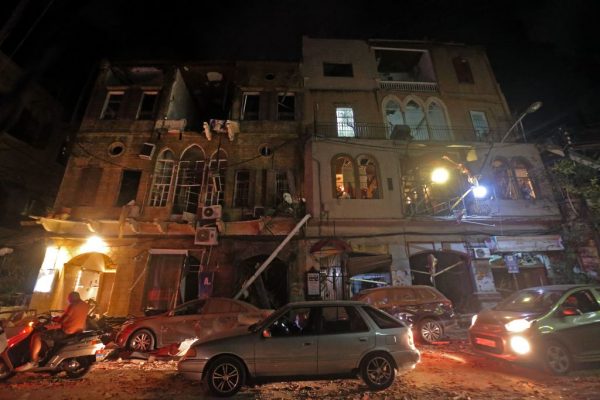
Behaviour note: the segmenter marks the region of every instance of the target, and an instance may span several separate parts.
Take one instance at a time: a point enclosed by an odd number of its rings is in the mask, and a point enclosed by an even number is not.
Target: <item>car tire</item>
[[[563,375],[569,372],[573,367],[573,361],[570,352],[565,346],[558,342],[549,342],[543,347],[542,362],[543,366],[546,371],[555,375]]]
[[[443,337],[444,331],[443,325],[440,321],[430,318],[425,318],[417,323],[418,335],[420,341],[427,344],[431,344],[438,341]]]
[[[131,334],[130,339],[129,337],[127,348],[132,351],[147,352],[151,351],[155,349],[156,342],[153,334],[150,330],[146,329],[140,329]]]
[[[93,362],[89,358],[85,357],[80,357],[71,359],[65,361],[66,365],[65,370],[67,377],[71,379],[78,379],[82,377],[87,374],[90,370],[92,366]]]
[[[210,393],[218,397],[227,397],[232,396],[238,392],[245,383],[246,375],[246,371],[244,366],[241,361],[234,357],[228,356],[221,356],[211,363],[206,376],[207,383]]]
[[[395,369],[393,360],[388,354],[382,353],[375,353],[367,356],[362,362],[360,371],[362,379],[370,389],[374,391],[383,390],[387,388],[393,384],[395,377]]]

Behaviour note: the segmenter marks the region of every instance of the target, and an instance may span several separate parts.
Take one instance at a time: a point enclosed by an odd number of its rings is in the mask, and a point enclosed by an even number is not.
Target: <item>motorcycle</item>
[[[98,331],[83,331],[83,332],[75,334],[55,343],[51,347],[43,341],[38,366],[26,372],[33,372],[48,373],[54,375],[65,371],[67,378],[75,379],[83,377],[91,368],[96,361],[97,355],[105,348]],[[7,380],[19,371],[14,370],[30,360],[30,343],[35,332],[41,332],[47,329],[52,322],[50,316],[39,315],[37,323],[31,322],[18,333],[7,340],[7,346],[0,354],[0,381]]]

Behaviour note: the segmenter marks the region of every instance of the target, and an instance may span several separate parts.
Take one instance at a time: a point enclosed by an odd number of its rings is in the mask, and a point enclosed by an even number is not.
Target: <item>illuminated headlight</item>
[[[521,336],[513,336],[510,340],[510,345],[513,351],[518,354],[523,355],[528,353],[531,351],[531,347],[529,341],[525,338]]]
[[[517,319],[515,320],[508,322],[510,323],[505,324],[505,328],[507,331],[515,333],[519,333],[524,331],[530,328],[531,324],[531,322],[524,319]]]
[[[471,320],[471,326],[475,325],[475,324],[477,320],[477,314],[473,315],[473,316]]]

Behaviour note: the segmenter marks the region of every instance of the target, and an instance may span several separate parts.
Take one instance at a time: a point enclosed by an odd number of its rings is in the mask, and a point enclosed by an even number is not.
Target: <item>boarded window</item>
[[[121,183],[117,200],[116,206],[123,206],[136,199],[139,185],[141,177],[141,171],[137,170],[124,170],[122,174]]]
[[[249,171],[236,171],[235,185],[234,202],[234,207],[249,207],[249,196],[250,180],[250,176]]]
[[[331,77],[353,77],[353,68],[352,64],[348,63],[323,63],[323,72],[324,76]]]
[[[456,57],[452,60],[457,77],[459,83],[468,83],[473,84],[474,82],[473,76],[469,62],[466,58],[462,57]]]
[[[100,118],[104,120],[113,120],[117,118],[124,96],[124,91],[110,91],[107,95],[103,110]]]
[[[94,205],[102,173],[102,168],[96,167],[87,167],[82,169],[75,194],[74,203],[75,205],[84,206],[90,206]]]
[[[138,113],[137,119],[142,120],[150,120],[154,119],[157,105],[158,101],[158,92],[154,91],[150,92],[145,92],[142,94],[142,98],[140,103],[140,107]]]
[[[259,120],[260,102],[260,97],[259,93],[244,93],[243,99],[242,110],[242,120]]]
[[[295,97],[293,93],[287,93],[283,94],[279,94],[278,97],[277,112],[277,116],[278,120],[291,121],[295,120]]]

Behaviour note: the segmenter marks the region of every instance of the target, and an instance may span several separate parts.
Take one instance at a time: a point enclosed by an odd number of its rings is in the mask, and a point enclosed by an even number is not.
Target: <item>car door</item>
[[[569,294],[557,311],[561,314],[561,308],[568,307],[576,308],[580,313],[576,315],[558,316],[556,320],[557,333],[561,339],[565,341],[567,345],[574,353],[573,355],[577,357],[593,357],[600,356],[600,305],[597,298],[590,289],[582,289]]]
[[[173,310],[168,315],[161,317],[160,324],[160,345],[163,346],[174,343],[180,343],[187,339],[192,339],[196,337],[194,327],[200,317],[200,314],[205,305],[206,300],[196,300],[182,304]]]
[[[375,346],[375,335],[370,333],[369,327],[355,306],[322,306],[321,311],[318,341],[318,375],[342,373],[348,372],[357,367],[359,361],[366,352]]]
[[[262,337],[255,345],[255,370],[256,376],[264,377],[269,376],[313,376],[317,374],[317,347],[316,318],[319,308],[311,307],[300,307],[289,309],[267,326]]]

